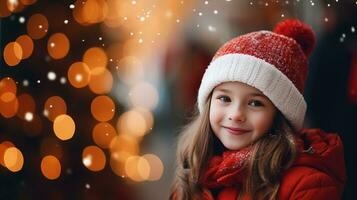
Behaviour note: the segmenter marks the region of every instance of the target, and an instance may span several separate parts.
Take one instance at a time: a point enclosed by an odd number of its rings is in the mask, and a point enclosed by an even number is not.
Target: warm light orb
[[[143,79],[144,75],[144,71],[143,66],[140,60],[135,57],[131,56],[128,56],[123,58],[118,62],[117,73],[117,74],[121,81],[123,81],[125,84],[130,85],[139,82],[139,80]]]
[[[14,147],[15,146],[12,142],[8,141],[5,141],[1,143],[0,146],[0,164],[5,167],[6,167],[4,161],[4,154],[6,150],[10,147]]]
[[[5,47],[3,53],[3,57],[6,64],[10,66],[15,66],[20,63],[21,60],[23,56],[23,51],[21,45],[17,42],[9,42]]]
[[[55,157],[51,155],[48,155],[43,158],[41,162],[41,170],[42,174],[48,179],[53,180],[58,179],[61,173],[61,165],[58,159]]]
[[[144,136],[148,129],[148,125],[146,121],[144,116],[139,112],[135,110],[131,110],[124,113],[120,116],[117,123],[117,127],[118,133],[123,133],[131,135],[136,137],[140,137]]]
[[[10,171],[15,172],[19,171],[21,170],[23,166],[24,160],[23,156],[20,150],[15,147],[10,147],[6,149],[4,155],[4,164]]]
[[[63,58],[68,54],[70,47],[70,42],[66,35],[62,33],[56,33],[52,35],[51,36],[47,43],[47,49],[50,56],[55,59],[59,59]]]
[[[27,31],[29,36],[33,39],[40,39],[44,37],[47,33],[49,25],[48,22],[47,18],[44,15],[40,14],[33,14],[29,19],[27,23]]]
[[[75,124],[73,120],[70,116],[64,114],[56,117],[53,124],[53,129],[55,134],[59,139],[63,140],[67,140],[72,138],[74,134],[75,130]]]
[[[99,147],[95,146],[88,146],[83,150],[82,157],[82,162],[86,168],[87,167],[89,170],[94,171],[100,171],[104,169],[106,162],[106,158],[104,153]]]
[[[92,73],[91,78],[89,83],[89,87],[92,92],[96,94],[105,94],[110,92],[112,88],[113,84],[113,77],[111,73],[111,72],[106,69],[103,69],[105,70],[101,73]]]
[[[80,62],[75,62],[69,67],[67,75],[69,80],[70,84],[76,88],[81,88],[87,86],[89,83],[91,75],[90,74],[90,70],[86,63]]]
[[[10,15],[11,15],[11,11],[9,9],[7,5],[7,1],[9,0],[0,0],[0,17],[6,17]]]
[[[116,131],[114,127],[110,124],[105,122],[100,122],[102,123],[98,123],[93,129],[92,134],[93,141],[99,146],[104,149],[109,148],[110,143],[112,140],[116,135]]]
[[[34,48],[34,44],[32,39],[27,35],[20,35],[16,40],[17,43],[21,46],[22,50],[22,55],[21,59],[26,59],[30,57],[32,53]]]
[[[138,141],[132,137],[128,135],[122,134],[119,135],[113,138],[110,144],[110,150],[112,154],[112,155],[116,157],[116,159],[123,161],[128,157],[127,155],[129,154],[129,156],[134,155],[137,155],[139,152],[139,148]]]
[[[140,82],[133,87],[130,92],[130,99],[134,106],[146,108],[150,110],[154,110],[158,104],[159,98],[158,92],[156,88],[149,83],[145,82]]]
[[[25,119],[26,112],[27,113],[34,113],[36,108],[35,100],[33,98],[30,94],[24,93],[17,97],[19,104],[18,113],[17,111],[17,116],[21,118],[21,119]]]
[[[57,96],[52,96],[46,100],[44,108],[44,112],[45,116],[47,116],[49,120],[54,121],[54,119],[58,116],[62,114],[66,114],[67,110],[67,107],[65,102],[61,97]]]
[[[137,182],[139,182],[143,181],[148,177],[149,173],[150,167],[146,160],[139,156],[132,156],[128,158],[125,163],[125,171],[127,176],[131,179]]]
[[[85,52],[83,56],[83,62],[87,64],[93,75],[98,75],[102,73],[105,69],[107,65],[108,59],[108,58],[105,52],[102,48],[96,47],[92,47]]]
[[[112,119],[115,113],[115,105],[113,101],[110,97],[106,96],[99,96],[92,100],[91,107],[91,112],[94,118],[99,121],[103,122],[108,121]]]
[[[37,0],[20,0],[22,4],[27,5],[31,5],[37,2]]]
[[[4,94],[5,92],[9,92],[14,94],[15,96],[17,91],[17,86],[15,81],[11,78],[10,77],[6,77],[2,79],[1,78],[0,85],[0,95]]]
[[[147,161],[150,166],[150,173],[148,177],[148,180],[151,181],[155,181],[159,180],[162,176],[164,169],[164,167],[162,161],[161,162],[160,158],[153,154],[145,154],[145,155],[141,157],[147,160]]]
[[[0,112],[3,117],[7,118],[11,118],[15,116],[17,114],[19,106],[18,99],[16,98],[12,98],[12,100],[6,102],[1,99],[0,100]],[[6,97],[7,100],[10,97]]]

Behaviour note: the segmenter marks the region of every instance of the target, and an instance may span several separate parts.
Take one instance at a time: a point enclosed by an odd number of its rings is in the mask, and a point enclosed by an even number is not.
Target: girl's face
[[[255,88],[240,82],[227,82],[218,86],[213,90],[210,108],[209,119],[212,130],[225,147],[230,150],[239,150],[255,142],[266,133],[267,133],[272,126],[277,110],[270,100],[260,91]]]

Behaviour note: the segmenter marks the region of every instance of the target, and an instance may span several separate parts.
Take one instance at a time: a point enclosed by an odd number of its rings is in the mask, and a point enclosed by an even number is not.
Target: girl
[[[176,174],[170,199],[180,200],[185,199],[201,199],[205,200],[222,199],[227,200],[246,199],[341,199],[345,178],[345,172],[342,143],[339,137],[334,134],[326,133],[319,129],[302,129],[306,108],[306,104],[302,95],[307,74],[307,60],[314,46],[315,38],[313,31],[310,27],[297,20],[285,20],[276,26],[273,32],[267,31],[252,32],[233,39],[222,46],[216,53],[211,63],[206,70],[201,83],[198,94],[198,107],[199,113],[195,115],[191,123],[184,128],[178,143]]]

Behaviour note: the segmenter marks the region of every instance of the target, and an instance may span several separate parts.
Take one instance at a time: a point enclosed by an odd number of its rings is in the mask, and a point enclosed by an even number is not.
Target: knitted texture
[[[297,130],[302,127],[306,110],[306,103],[302,95],[304,90],[305,81],[307,77],[307,57],[312,51],[315,41],[314,34],[310,27],[297,20],[287,20],[277,25],[276,30],[280,33],[286,34],[287,36],[268,31],[259,31],[250,33],[234,38],[223,45],[216,53],[206,71],[201,82],[198,95],[198,103],[199,111],[201,112],[208,96],[215,87],[222,83],[232,81],[239,81],[245,83],[258,89],[270,99],[273,103],[291,123]]]

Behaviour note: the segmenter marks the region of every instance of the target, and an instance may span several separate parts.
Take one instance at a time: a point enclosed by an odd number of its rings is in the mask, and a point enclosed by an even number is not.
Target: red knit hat
[[[245,83],[258,89],[272,101],[273,103],[292,124],[297,129],[302,127],[306,110],[306,103],[302,95],[307,74],[308,57],[312,51],[315,44],[315,35],[310,27],[298,20],[290,19],[282,22],[277,25],[273,32],[269,31],[261,31],[249,33],[235,38],[224,44],[216,53],[212,61],[206,70],[202,80],[198,95],[198,106],[201,113],[203,106],[206,101],[208,96],[215,87],[224,82],[237,81]]]

